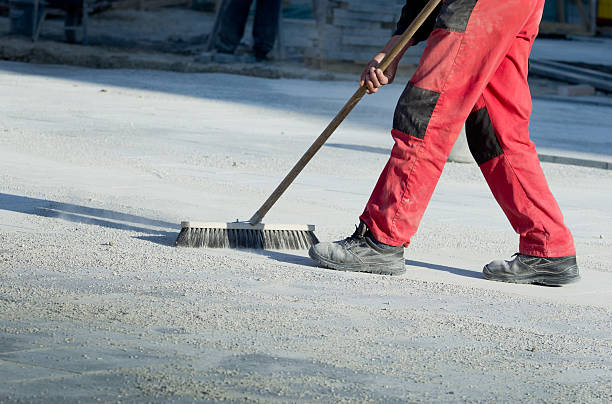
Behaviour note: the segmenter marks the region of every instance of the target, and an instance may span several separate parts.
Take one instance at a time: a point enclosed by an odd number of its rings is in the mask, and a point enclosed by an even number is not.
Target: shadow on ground
[[[377,147],[353,144],[326,143],[325,146],[328,147],[357,151],[366,152],[385,155],[389,155],[391,151],[391,148]]]
[[[177,232],[150,228],[153,227],[171,229],[178,229],[177,224],[105,209],[93,208],[85,206],[15,195],[0,193],[0,210],[3,210],[46,217],[57,218],[71,222],[94,225],[116,229],[133,231],[148,234],[149,236],[136,237],[140,239],[164,245],[173,245]]]
[[[262,250],[260,251],[253,251],[257,254],[263,255],[276,261],[304,266],[317,267],[317,264],[311,258],[293,254],[278,251]],[[412,260],[406,260],[405,262],[408,266],[424,268],[438,271],[442,271],[450,273],[454,275],[472,278],[483,278],[480,272],[453,267]]]
[[[276,261],[304,266],[316,267],[316,264],[311,258],[277,251],[267,250],[260,250],[255,252],[256,254],[267,256],[267,257]]]
[[[480,272],[452,267],[441,265],[411,260],[406,260],[406,265],[430,269],[447,272],[456,275],[473,278],[483,278]]]
[[[112,87],[128,88],[136,90],[167,93],[181,96],[220,101],[287,111],[299,111],[303,114],[314,116],[332,117],[331,111],[339,111],[345,100],[341,98],[314,96],[325,88],[328,92],[344,90],[345,84],[332,82],[321,83],[314,81],[293,80],[281,83],[277,80],[251,77],[248,72],[254,70],[273,70],[279,68],[276,63],[245,65],[243,75],[232,75],[232,85],[228,85],[221,72],[211,80],[211,73],[191,73],[187,75],[182,73],[154,70],[106,70],[101,74],[95,70],[76,66],[27,64],[16,62],[0,61],[0,71],[16,74],[22,76],[34,76],[94,84],[103,88]],[[379,115],[386,118],[374,119],[371,115],[353,114],[353,120],[365,125],[383,128],[387,128],[390,122],[388,106],[370,102],[367,110],[377,110]],[[351,93],[346,93],[347,100]]]

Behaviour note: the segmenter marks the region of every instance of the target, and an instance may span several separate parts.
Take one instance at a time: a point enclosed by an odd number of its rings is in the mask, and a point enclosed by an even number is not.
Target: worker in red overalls
[[[321,265],[333,269],[395,275],[405,272],[403,251],[416,231],[453,145],[464,123],[470,149],[496,199],[520,238],[519,253],[510,261],[494,261],[483,268],[484,278],[498,281],[560,285],[576,281],[579,277],[572,235],[564,223],[562,214],[545,180],[534,145],[529,138],[528,127],[532,104],[527,80],[529,55],[542,15],[545,0],[445,0],[413,37],[407,47],[425,39],[427,44],[416,72],[401,95],[394,114],[392,136],[396,140],[390,157],[360,218],[360,225],[350,238],[332,243],[320,243],[310,248],[309,255]],[[374,93],[382,86],[392,82],[402,53],[385,72],[376,68],[426,2],[407,0],[395,33],[384,48],[365,68],[361,78],[369,93]]]

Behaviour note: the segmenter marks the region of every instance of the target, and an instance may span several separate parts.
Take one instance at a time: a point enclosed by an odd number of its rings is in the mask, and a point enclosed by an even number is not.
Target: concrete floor
[[[100,70],[0,62],[0,188],[0,402],[570,402],[606,403],[612,400],[612,214],[612,170],[543,163],[544,170],[576,239],[582,282],[559,289],[484,281],[479,270],[493,258],[509,258],[516,250],[518,240],[491,196],[475,164],[448,164],[418,233],[405,253],[407,275],[390,277],[335,272],[315,267],[304,251],[243,251],[175,248],[173,244],[181,219],[228,221],[249,216],[354,90],[356,83],[266,79],[222,74],[187,74],[142,70]],[[390,118],[402,86],[391,86],[362,102],[265,220],[278,223],[313,222],[322,241],[348,236],[388,155]],[[551,153],[571,151],[572,143],[563,140],[567,134],[579,135],[589,128],[580,147],[592,155],[610,156],[605,136],[610,133],[609,110],[599,105],[535,100],[533,139]],[[556,149],[551,147],[558,132],[560,110],[567,122],[572,115],[576,125],[565,124]],[[585,118],[592,126],[579,125]]]

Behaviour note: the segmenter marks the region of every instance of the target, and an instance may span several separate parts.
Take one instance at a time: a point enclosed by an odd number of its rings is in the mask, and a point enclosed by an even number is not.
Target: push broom
[[[180,224],[182,228],[176,242],[176,246],[189,247],[262,249],[304,249],[318,242],[317,238],[314,233],[315,225],[273,224],[266,224],[262,223],[263,218],[341,123],[353,109],[366,93],[365,85],[360,87],[338,113],[263,204],[248,221],[224,222],[206,222],[184,221]],[[430,0],[419,14],[402,35],[399,41],[379,64],[378,68],[384,71],[406,46],[416,32],[437,6],[441,0]]]

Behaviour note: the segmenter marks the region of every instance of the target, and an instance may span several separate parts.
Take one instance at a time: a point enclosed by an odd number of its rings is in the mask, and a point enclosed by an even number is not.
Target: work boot
[[[309,250],[310,257],[322,266],[331,269],[345,271],[365,272],[388,275],[398,275],[405,272],[403,252],[404,246],[394,247],[378,242],[373,236],[363,221],[357,228],[353,235],[341,241],[321,243],[312,246]]]
[[[575,255],[563,257],[539,257],[526,255],[517,253],[512,261],[497,260],[490,263],[483,268],[483,275],[485,279],[497,281],[526,284],[530,283],[551,286],[559,286],[578,281],[580,277]]]

